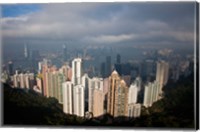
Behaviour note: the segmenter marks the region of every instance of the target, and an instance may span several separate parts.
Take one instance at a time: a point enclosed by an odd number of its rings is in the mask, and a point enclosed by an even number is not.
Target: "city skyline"
[[[169,102],[170,92],[175,90],[174,94],[177,94],[175,89],[179,89],[183,83],[187,83],[181,81],[187,78],[191,78],[195,72],[196,58],[194,52],[195,32],[196,2],[169,2],[165,3],[157,2],[137,3],[133,2],[125,3],[117,3],[94,3],[34,4],[0,5],[2,10],[2,50],[1,83],[7,85],[13,89],[19,89],[28,93],[32,92],[57,104],[55,109],[67,116],[74,116],[74,119],[64,118],[60,121],[65,123],[69,119],[69,123],[73,120],[77,123],[91,121],[99,123],[106,119],[108,124],[117,123],[122,123],[127,121],[136,122],[144,119],[149,116],[156,117],[168,115],[167,119],[176,121],[176,115],[172,118],[170,112],[174,110],[181,111],[176,109],[175,103],[179,108],[180,102],[176,103]],[[191,83],[193,79],[188,80],[189,86],[184,88],[189,92],[193,92]],[[155,122],[156,125],[169,124],[167,120],[159,118],[160,124]],[[185,117],[190,121],[190,125],[193,125],[192,118]],[[51,122],[49,117],[45,117],[50,124]],[[191,103],[192,93],[188,97]],[[176,122],[172,125],[176,126]]]

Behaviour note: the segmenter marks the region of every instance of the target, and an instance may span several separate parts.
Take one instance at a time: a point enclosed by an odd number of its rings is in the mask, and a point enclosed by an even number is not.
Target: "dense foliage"
[[[177,128],[194,128],[194,82],[193,75],[191,75],[186,78],[181,78],[178,82],[174,83],[169,83],[164,89],[164,98],[153,104],[153,106],[149,108],[142,107],[142,114],[140,118],[132,118],[132,119],[124,117],[114,118],[107,114],[102,116],[98,118],[88,119],[87,120],[73,115],[67,115],[62,112],[62,107],[55,98],[47,98],[40,95],[31,90],[27,91],[20,89],[14,88],[10,88],[8,85],[4,84],[4,125],[59,125],[63,126],[70,125],[78,125],[101,126],[114,126],[143,127],[151,127]]]
[[[26,91],[22,89],[14,88],[10,88],[8,85],[4,84],[4,109],[3,113],[4,117],[4,125],[66,125],[64,124],[73,125],[78,125],[82,123],[83,119],[79,117],[77,117],[73,115],[67,115],[63,113],[62,108],[62,107],[55,98],[47,98],[34,92],[35,91],[28,90],[30,91]]]

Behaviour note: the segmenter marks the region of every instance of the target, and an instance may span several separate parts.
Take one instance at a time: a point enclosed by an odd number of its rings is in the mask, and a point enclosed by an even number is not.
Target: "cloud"
[[[126,3],[120,3],[116,4],[112,3],[108,4],[104,3],[87,3],[81,4],[70,3],[66,4],[45,4],[40,6],[41,10],[27,14],[14,17],[5,17],[1,18],[2,28],[2,35],[5,40],[9,39],[30,40],[38,40],[42,39],[47,41],[56,40],[68,40],[70,39],[77,40],[81,43],[114,43],[133,42],[137,43],[142,42],[144,43],[153,42],[157,43],[165,41],[173,43],[179,42],[184,43],[193,43],[194,30],[193,27],[194,23],[192,19],[195,13],[191,11],[193,4],[184,4],[180,3],[170,4],[158,4],[150,3],[146,4]],[[183,12],[187,15],[183,16],[182,12]],[[174,19],[179,21],[175,23]]]
[[[95,37],[86,37],[85,40],[89,42],[98,43],[118,43],[120,42],[132,40],[138,37],[137,35],[133,34],[123,34],[121,35],[103,35]]]

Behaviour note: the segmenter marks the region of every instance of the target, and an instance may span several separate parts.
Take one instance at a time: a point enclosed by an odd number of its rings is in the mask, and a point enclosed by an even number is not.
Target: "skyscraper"
[[[106,67],[105,62],[102,62],[101,65],[101,77],[104,78],[106,77]]]
[[[157,64],[156,79],[157,83],[159,83],[159,94],[162,95],[162,90],[163,86],[167,84],[169,71],[169,64],[167,62],[163,61],[158,61]]]
[[[74,85],[78,85],[81,84],[81,79],[83,71],[81,70],[83,69],[82,66],[82,59],[80,58],[75,58],[72,62],[72,82]]]
[[[84,74],[82,77],[82,83],[81,81],[82,86],[86,89],[84,90],[85,92],[85,110],[88,111],[89,99],[89,84],[91,79],[89,78],[88,74]]]
[[[47,71],[48,73],[48,68],[47,64],[43,64],[45,65],[42,65],[42,72],[43,86],[43,94],[42,92],[43,95],[48,97],[48,88],[47,90],[48,84],[48,78],[47,73],[48,75]]]
[[[8,63],[8,72],[10,76],[13,75],[13,63],[14,62],[10,61]]]
[[[62,87],[62,83],[64,83],[66,79],[65,78],[64,74],[60,73],[58,73],[57,76],[56,80],[57,78],[57,91],[58,89],[57,94],[57,98],[60,104],[61,103],[62,105],[63,101],[63,94]]]
[[[120,54],[117,54],[117,56],[116,63],[119,64],[121,63],[121,58]]]
[[[84,117],[85,111],[85,99],[84,95],[85,95],[84,91],[84,87],[81,85],[76,85],[75,87],[74,85],[73,92],[73,106],[74,114],[78,116]]]
[[[14,76],[13,74],[13,84],[15,88],[21,87],[20,86],[19,80],[20,80],[18,72],[16,72]]]
[[[103,89],[94,89],[93,94],[93,112],[92,112],[94,117],[102,116],[104,113],[104,98]]]
[[[138,77],[137,77],[134,82],[134,83],[131,84],[129,89],[128,98],[128,104],[132,104],[132,103],[136,104],[137,103],[138,95],[139,90],[140,92],[141,86],[141,79]]]
[[[63,109],[64,113],[69,114],[73,114],[73,83],[72,85],[71,81],[66,81],[68,82],[64,82],[62,85],[63,89]]]
[[[159,83],[158,85],[157,81],[153,81],[155,82],[149,82],[145,87],[144,96],[143,105],[146,107],[148,107],[153,106],[151,105],[159,99]]]
[[[62,53],[64,63],[66,60],[67,62],[67,49],[66,44],[63,44],[63,52]]]
[[[43,93],[43,81],[41,76],[43,75],[39,74],[36,78],[36,84],[40,91],[40,93]]]
[[[89,86],[89,97],[88,104],[89,102],[88,107],[89,105],[88,109],[90,113],[91,112],[95,115],[93,116],[101,115],[98,113],[103,113],[103,90],[103,78],[93,77],[94,78],[90,79]],[[96,92],[96,97],[95,98],[94,92],[95,90]],[[97,104],[96,105],[95,102],[97,103],[98,101],[98,107]],[[99,111],[95,110],[95,109],[99,109]],[[100,98],[96,98],[98,95],[99,97]]]
[[[23,88],[29,88],[27,89],[32,88],[33,88],[34,84],[35,86],[35,81],[34,74],[32,73],[24,73],[26,74],[22,73],[18,74],[18,73],[17,71],[15,75],[13,75],[13,81],[14,87]]]
[[[111,115],[115,117],[122,116],[127,116],[128,114],[128,87],[126,85],[125,81],[121,79],[117,72],[115,71],[114,70],[109,78],[110,84],[108,92],[108,97],[107,108],[107,112]]]
[[[19,73],[20,86],[20,88],[25,88],[25,77],[23,73],[21,73],[20,75]]]
[[[140,116],[141,114],[141,104],[137,103],[138,104],[131,103],[133,104],[129,104],[128,107],[128,117],[134,117],[135,118]]]
[[[24,47],[24,55],[25,59],[28,59],[29,57],[29,48],[27,44],[25,44]]]

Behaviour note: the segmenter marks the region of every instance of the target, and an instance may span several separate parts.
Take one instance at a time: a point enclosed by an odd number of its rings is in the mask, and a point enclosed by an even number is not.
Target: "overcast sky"
[[[34,43],[33,41],[50,43],[53,41],[76,41],[80,44],[84,43],[95,44],[121,44],[125,43],[136,44],[156,44],[163,45],[161,44],[182,45],[191,45],[193,48],[194,40],[194,34],[195,2],[162,2],[158,3],[154,2],[143,2],[139,3],[134,2],[130,3],[88,3],[46,4],[36,4],[32,5],[26,4],[22,5],[2,5],[2,16],[1,20],[2,24],[2,31],[3,43],[14,43],[30,41]]]

